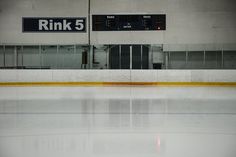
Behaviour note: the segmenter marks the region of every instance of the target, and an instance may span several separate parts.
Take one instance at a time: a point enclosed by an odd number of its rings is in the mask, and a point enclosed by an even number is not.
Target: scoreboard
[[[92,15],[92,30],[95,31],[151,31],[166,30],[166,15],[164,14],[154,14],[136,15],[138,14],[132,15],[120,15],[114,14],[116,15]]]

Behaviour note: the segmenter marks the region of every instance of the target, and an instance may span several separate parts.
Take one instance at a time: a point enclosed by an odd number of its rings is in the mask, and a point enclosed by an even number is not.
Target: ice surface
[[[130,87],[0,87],[0,157],[122,157],[196,157],[203,156],[226,157],[236,157],[236,88],[230,87]]]

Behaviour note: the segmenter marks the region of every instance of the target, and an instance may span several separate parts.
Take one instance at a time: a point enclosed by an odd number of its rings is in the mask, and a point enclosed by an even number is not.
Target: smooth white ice
[[[198,157],[202,156],[215,157],[236,157],[236,88],[230,87],[116,87],[0,87],[0,157]]]

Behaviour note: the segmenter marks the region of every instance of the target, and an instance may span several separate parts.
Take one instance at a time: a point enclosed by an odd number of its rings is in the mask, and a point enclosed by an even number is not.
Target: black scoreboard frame
[[[166,30],[166,15],[164,14],[110,14],[108,15],[92,15],[92,31],[161,31]]]

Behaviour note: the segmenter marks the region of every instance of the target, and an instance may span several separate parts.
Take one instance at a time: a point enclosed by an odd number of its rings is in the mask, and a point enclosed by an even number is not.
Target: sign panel
[[[146,14],[142,15],[93,15],[92,18],[93,25],[92,26],[92,30],[95,31],[136,31],[161,30],[166,30],[166,15],[164,14]]]
[[[76,18],[67,18],[69,17],[63,18],[58,18],[42,17],[38,18],[30,17],[23,17],[22,20],[22,31],[25,32],[86,32],[86,18],[74,17]]]

